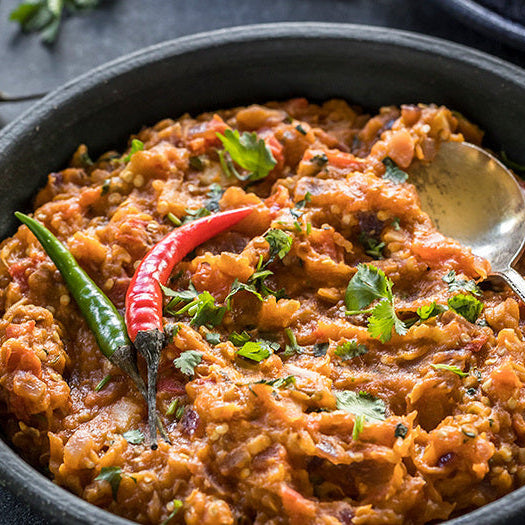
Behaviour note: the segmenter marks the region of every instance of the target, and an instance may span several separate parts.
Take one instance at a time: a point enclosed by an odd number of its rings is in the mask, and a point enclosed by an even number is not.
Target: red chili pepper
[[[148,416],[152,448],[156,448],[156,394],[157,372],[160,359],[160,353],[164,345],[163,318],[162,311],[163,297],[160,285],[166,284],[175,265],[181,261],[185,256],[199,245],[231,227],[251,213],[251,208],[242,208],[223,212],[191,222],[176,229],[167,235],[148,252],[136,270],[126,294],[126,312],[125,316],[128,333],[131,340],[145,359],[148,367]]]

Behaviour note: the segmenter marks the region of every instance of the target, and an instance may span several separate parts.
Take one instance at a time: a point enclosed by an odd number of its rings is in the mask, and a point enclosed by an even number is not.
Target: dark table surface
[[[53,47],[42,45],[37,34],[26,35],[19,32],[16,24],[7,21],[9,13],[19,2],[15,0],[2,0],[0,4],[0,91],[15,95],[49,91],[92,68],[122,55],[162,41],[194,33],[237,25],[286,21],[313,21],[359,23],[403,29],[444,38],[474,47],[525,67],[525,53],[513,49],[495,40],[491,40],[456,21],[437,4],[424,0],[273,0],[266,2],[253,0],[109,0],[100,8],[88,14],[69,18],[64,21],[58,40]],[[25,525],[42,525],[47,522],[41,518],[24,503],[15,498],[5,489],[0,487],[0,524]],[[31,103],[0,103],[0,128],[31,107]]]

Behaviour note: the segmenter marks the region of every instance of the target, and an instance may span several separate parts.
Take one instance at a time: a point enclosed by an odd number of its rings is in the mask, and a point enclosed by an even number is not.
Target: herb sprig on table
[[[21,3],[10,13],[9,20],[20,23],[21,29],[25,32],[40,32],[42,41],[47,44],[51,44],[56,40],[63,17],[65,13],[73,14],[79,12],[84,12],[100,6],[101,0],[33,0]]]

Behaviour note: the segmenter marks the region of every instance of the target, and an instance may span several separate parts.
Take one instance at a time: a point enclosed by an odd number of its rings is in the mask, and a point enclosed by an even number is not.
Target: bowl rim
[[[487,71],[525,90],[525,70],[498,58],[477,50],[441,39],[401,30],[364,25],[310,22],[281,22],[279,23],[246,25],[200,33],[159,43],[131,53],[101,65],[75,78],[48,94],[0,131],[0,163],[3,163],[3,153],[11,142],[38,126],[41,121],[52,117],[53,110],[62,104],[82,97],[84,93],[113,78],[143,66],[196,51],[201,51],[226,45],[271,40],[306,39],[310,40],[335,39],[391,46],[442,57],[450,61],[462,63],[472,69]],[[24,500],[35,510],[55,523],[74,523],[90,525],[106,522],[110,525],[130,525],[132,522],[93,505],[55,484],[27,463],[0,438],[0,485],[7,488],[16,496]],[[494,523],[493,518],[504,520],[507,515],[507,509],[519,505],[525,510],[525,486],[487,505],[447,522],[451,525],[473,525]]]
[[[517,48],[525,49],[525,25],[510,19],[473,0],[433,0],[437,5],[452,12],[461,19],[463,23],[474,26],[479,31],[492,39],[497,41],[496,35],[502,41]]]

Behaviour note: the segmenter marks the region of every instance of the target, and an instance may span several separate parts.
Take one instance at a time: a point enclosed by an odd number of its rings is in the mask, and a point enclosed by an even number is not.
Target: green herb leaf
[[[432,367],[437,370],[444,370],[452,372],[459,376],[460,378],[466,377],[469,375],[467,372],[463,372],[460,368],[454,365],[438,364],[431,364]]]
[[[448,307],[472,323],[474,323],[482,312],[484,306],[482,302],[470,295],[458,294],[448,299]]]
[[[289,357],[294,354],[302,352],[302,347],[298,345],[295,334],[293,332],[290,328],[286,328],[285,333],[289,340],[289,344],[285,345],[285,350],[282,354],[283,357]]]
[[[221,140],[225,150],[228,152],[232,160],[244,169],[249,171],[248,176],[240,176],[235,170],[234,173],[239,179],[254,181],[265,178],[275,166],[277,163],[270,149],[266,144],[264,140],[259,138],[255,132],[244,132],[241,136],[238,130],[225,129],[224,134],[217,133],[217,137]]]
[[[469,438],[475,438],[476,436],[475,432],[470,431],[463,428],[462,429],[462,433]]]
[[[299,124],[295,126],[296,130],[303,135],[306,135],[307,133],[307,132],[301,124]]]
[[[400,219],[399,217],[395,217],[392,221],[391,225],[393,226],[394,230],[398,231],[401,229],[400,224]]]
[[[189,158],[189,165],[194,169],[198,171],[203,171],[205,168],[206,164],[206,160],[204,155],[200,155],[202,156],[193,156]]]
[[[220,343],[220,335],[219,333],[209,332],[205,334],[205,338],[207,342],[213,345],[216,345]]]
[[[203,353],[192,350],[181,352],[180,356],[173,361],[174,366],[180,370],[183,374],[190,376],[190,377],[194,375],[194,369],[202,360]]]
[[[311,163],[314,163],[321,167],[328,163],[328,158],[325,153],[321,153],[323,154],[318,154],[313,156],[310,160]]]
[[[274,351],[279,349],[279,344],[261,340],[256,342],[252,341],[249,341],[243,344],[241,348],[237,350],[237,355],[256,362],[260,362],[269,357],[272,353]]]
[[[102,467],[101,472],[95,479],[95,481],[106,481],[110,484],[112,491],[113,499],[116,500],[117,498],[118,491],[122,478],[122,471],[120,467]]]
[[[250,335],[245,331],[241,332],[243,333],[233,332],[231,333],[229,337],[229,341],[233,343],[234,345],[238,347],[242,346],[251,339]]]
[[[236,277],[231,287],[230,291],[225,300],[225,302],[230,308],[230,301],[233,296],[242,290],[251,293],[261,301],[263,301],[263,297],[261,295],[257,290],[254,284],[249,284],[240,282]]]
[[[144,143],[141,141],[137,139],[133,139],[132,142],[130,152],[121,160],[125,163],[128,163],[131,159],[132,156],[139,151],[145,150],[144,149]]]
[[[345,341],[337,346],[334,352],[334,354],[341,358],[344,361],[366,354],[368,352],[368,348],[363,344],[358,344],[357,340],[353,340]]]
[[[110,374],[108,374],[96,385],[95,390],[97,392],[101,391],[111,380],[112,379],[112,375]]]
[[[365,417],[364,415],[356,415],[354,421],[354,426],[352,432],[352,440],[357,441],[363,429],[364,429]]]
[[[354,414],[357,416],[364,416],[366,420],[373,421],[384,421],[386,414],[386,406],[382,400],[366,392],[361,391],[357,393],[352,391],[343,391],[335,393],[337,405],[337,409],[344,410]]]
[[[374,307],[372,314],[368,321],[368,332],[375,338],[379,338],[382,343],[388,342],[391,338],[393,328],[400,335],[405,335],[407,331],[406,325],[397,316],[393,303],[384,298],[383,300]]]
[[[178,227],[182,225],[182,221],[175,215],[171,212],[170,211],[167,215],[168,220],[170,220],[174,226]]]
[[[457,279],[455,270],[451,270],[441,279],[448,284],[448,290],[453,293],[459,291],[464,291],[469,292],[477,296],[481,296],[481,291],[473,280]]]
[[[122,434],[128,443],[135,445],[139,445],[143,443],[144,439],[144,435],[143,434],[140,430],[136,429],[137,430],[131,430],[126,432]]]
[[[397,423],[394,434],[395,438],[400,438],[404,439],[406,436],[408,432],[408,427],[401,423]]]
[[[220,324],[227,310],[227,306],[216,306],[214,297],[207,291],[204,291],[178,311],[174,312],[172,310],[171,304],[175,299],[172,300],[166,309],[168,313],[175,315],[181,315],[187,313],[192,317],[190,324],[196,326],[204,326],[213,327]]]
[[[315,357],[322,357],[326,355],[329,347],[329,343],[328,342],[325,342],[321,343],[315,343],[313,349],[314,358]]]
[[[217,183],[210,184],[209,190],[207,196],[208,200],[205,206],[206,209],[213,213],[218,212],[220,209],[219,202],[222,197],[224,193],[224,189]]]
[[[384,259],[383,250],[386,246],[385,242],[382,242],[372,237],[367,236],[364,232],[359,235],[359,240],[365,249],[365,253],[375,259]]]
[[[279,378],[271,380],[267,380],[263,379],[252,384],[264,384],[280,389],[286,388],[286,387],[291,385],[295,385],[295,378],[292,374],[284,378]]]
[[[445,306],[438,304],[434,301],[428,305],[424,305],[418,308],[416,312],[421,321],[427,320],[432,317],[434,317],[442,313],[447,309]]]
[[[270,259],[273,260],[277,257],[282,260],[289,252],[291,248],[293,241],[293,237],[288,234],[282,230],[276,229],[270,229],[264,236],[266,240],[270,246]]]
[[[345,297],[345,302],[347,310],[353,312],[359,311],[369,306],[374,300],[384,298],[392,302],[392,281],[385,275],[383,271],[372,265],[358,264],[357,271],[348,284]]]
[[[160,525],[168,525],[169,521],[177,515],[177,514],[183,506],[183,502],[181,500],[175,499],[174,499],[172,503],[173,503],[173,510],[170,514]]]
[[[384,173],[383,178],[391,181],[396,184],[401,184],[405,182],[408,178],[408,174],[397,166],[397,164],[389,157],[387,157],[382,161],[386,168],[385,175]]]

